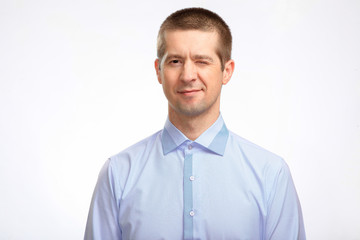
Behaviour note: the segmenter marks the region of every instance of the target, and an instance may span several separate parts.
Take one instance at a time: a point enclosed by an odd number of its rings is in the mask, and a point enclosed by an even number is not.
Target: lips
[[[190,96],[195,94],[201,91],[200,89],[187,89],[185,90],[179,90],[178,93],[179,93],[186,96]]]
[[[197,89],[193,89],[189,90],[185,90],[177,91],[180,93],[187,93],[198,92],[201,90]]]

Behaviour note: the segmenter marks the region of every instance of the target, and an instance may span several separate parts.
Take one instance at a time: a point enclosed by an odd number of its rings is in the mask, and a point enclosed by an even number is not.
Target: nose
[[[191,61],[186,61],[184,65],[183,66],[182,75],[181,80],[185,82],[189,82],[193,81],[197,79],[197,70],[195,64]]]

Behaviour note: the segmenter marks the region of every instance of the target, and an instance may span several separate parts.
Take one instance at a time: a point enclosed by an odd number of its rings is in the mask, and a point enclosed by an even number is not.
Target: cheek
[[[216,92],[220,90],[222,86],[222,75],[216,72],[217,73],[210,73],[202,75],[202,79],[204,79],[203,83],[208,89],[209,90],[213,92]]]
[[[172,72],[164,72],[162,79],[163,80],[163,84],[167,85],[165,86],[167,87],[171,87],[175,85],[177,81],[177,77],[176,73]]]
[[[169,78],[163,78],[162,84],[163,90],[166,96],[169,97],[173,91],[174,87],[174,85],[170,80],[169,82]]]

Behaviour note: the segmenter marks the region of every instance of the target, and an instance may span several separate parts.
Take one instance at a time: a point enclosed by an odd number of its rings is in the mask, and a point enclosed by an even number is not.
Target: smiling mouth
[[[192,89],[194,90],[182,90],[177,92],[179,93],[186,96],[190,96],[195,94],[201,91],[202,90],[196,89]]]

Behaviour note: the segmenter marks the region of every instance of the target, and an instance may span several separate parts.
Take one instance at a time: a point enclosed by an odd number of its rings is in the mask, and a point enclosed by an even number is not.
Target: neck
[[[193,141],[196,139],[204,132],[218,119],[220,112],[219,110],[216,111],[212,113],[206,113],[194,116],[191,116],[180,114],[176,112],[169,106],[169,119],[172,124],[178,129],[189,139]]]

